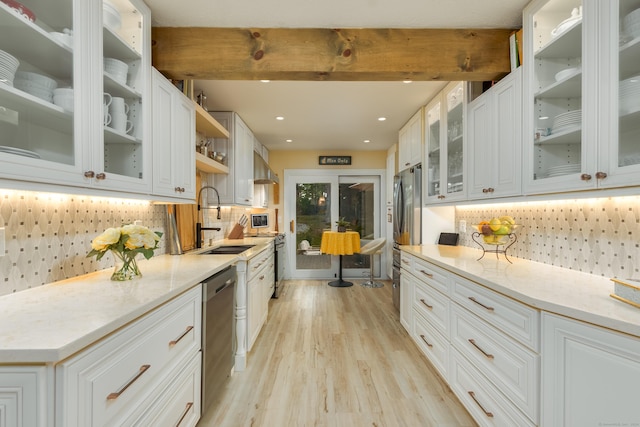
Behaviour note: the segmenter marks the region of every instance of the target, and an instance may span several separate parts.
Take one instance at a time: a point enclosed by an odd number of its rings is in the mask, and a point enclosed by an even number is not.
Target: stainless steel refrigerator
[[[393,214],[394,228],[393,261],[393,303],[398,311],[400,307],[400,245],[419,245],[422,241],[422,215],[421,211],[422,203],[422,168],[420,164],[403,171],[394,177],[394,216]]]

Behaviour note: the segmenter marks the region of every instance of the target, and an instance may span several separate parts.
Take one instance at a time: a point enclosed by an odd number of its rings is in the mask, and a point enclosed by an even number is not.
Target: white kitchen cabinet
[[[0,366],[0,427],[43,427],[53,425],[53,394],[50,389],[53,385],[53,373],[51,368],[44,366]],[[46,398],[51,395],[51,399]]]
[[[189,99],[161,74],[153,68],[153,119],[154,123],[153,136],[153,194],[179,199],[195,200],[195,151],[193,147],[195,139],[195,104]]]
[[[270,184],[253,184],[254,189],[253,206],[261,208],[267,208],[269,200],[269,188]],[[254,151],[267,162],[268,160],[268,150],[254,136]]]
[[[221,204],[252,206],[254,193],[253,176],[253,161],[254,137],[249,127],[245,124],[237,113],[231,112],[212,112],[211,114],[229,133],[229,139],[215,138],[213,142],[215,151],[226,152],[229,169],[229,174],[215,174],[213,179],[214,184],[220,195]]]
[[[413,335],[413,312],[412,307],[415,290],[415,279],[412,274],[409,274],[412,268],[412,257],[403,253],[401,255],[401,271],[400,278],[401,282],[400,289],[400,322],[407,332],[411,335]]]
[[[423,114],[421,107],[399,131],[398,164],[399,171],[407,169],[418,164],[422,161],[422,127]]]
[[[542,318],[543,335],[542,350],[542,410],[541,423],[545,426],[630,425],[639,423],[639,413],[637,401],[637,386],[640,382],[640,339],[561,316],[545,313]]]
[[[56,425],[68,427],[79,426],[118,425],[129,424],[126,420],[137,419],[159,400],[165,398],[165,384],[189,379],[192,371],[184,368],[200,353],[201,339],[202,291],[200,286],[196,286],[162,306],[56,366]],[[200,412],[200,397],[198,395],[190,409],[198,417]],[[181,407],[170,419],[178,420],[183,412]]]
[[[34,1],[25,4],[36,14],[36,21],[32,22],[16,14],[5,3],[0,3],[1,40],[0,49],[16,57],[20,64],[18,70],[38,73],[54,79],[60,88],[68,87],[74,90],[68,105],[63,108],[44,95],[40,98],[8,84],[0,84],[0,102],[3,107],[0,117],[3,149],[0,156],[3,166],[0,176],[8,187],[21,181],[149,194],[151,187],[151,113],[149,99],[151,93],[150,70],[151,62],[150,49],[151,21],[149,8],[141,0],[121,0],[112,2],[122,17],[119,30],[103,25],[102,1]],[[129,119],[133,126],[128,134],[104,125],[103,92],[123,98],[129,107]],[[124,81],[104,71],[103,64],[106,57],[124,62],[128,69]],[[73,31],[73,40],[69,46],[51,34],[66,29]]]
[[[273,294],[268,292],[273,288],[275,279],[274,272],[274,259],[273,248],[271,247],[248,261],[247,269],[247,351],[250,351],[259,334],[268,314],[268,304],[267,293],[269,298]]]
[[[396,174],[396,149],[397,145],[395,144],[387,151],[386,164],[386,206],[393,206],[394,178]]]
[[[640,2],[636,0],[602,2],[595,0],[536,0],[525,9],[523,18],[525,63],[534,65],[525,69],[524,138],[526,159],[524,184],[526,193],[544,193],[639,185],[640,181],[640,149],[637,142],[640,131],[640,101],[637,95],[638,77],[640,73],[640,34],[620,32],[620,23],[628,13],[640,7]]]
[[[424,134],[425,156],[423,164],[424,175],[425,203],[427,205],[457,201],[465,199],[465,182],[464,178],[465,162],[464,154],[465,150],[464,126],[465,120],[465,82],[452,82],[424,108],[424,114],[425,130]]]
[[[487,91],[467,105],[467,122],[468,148],[465,155],[467,159],[468,199],[482,199],[522,195],[522,67],[519,67]]]

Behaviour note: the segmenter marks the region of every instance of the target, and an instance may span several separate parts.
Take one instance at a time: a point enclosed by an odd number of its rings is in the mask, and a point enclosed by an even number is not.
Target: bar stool
[[[386,242],[386,238],[377,238],[362,246],[359,253],[362,255],[370,255],[370,277],[367,281],[360,284],[365,287],[378,288],[385,286],[383,283],[374,281],[373,260],[373,256],[378,253],[380,253]]]

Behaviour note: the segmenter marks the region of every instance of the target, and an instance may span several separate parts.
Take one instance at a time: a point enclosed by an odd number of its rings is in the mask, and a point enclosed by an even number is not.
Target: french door
[[[350,223],[349,229],[360,233],[361,245],[382,235],[380,220],[380,204],[383,196],[380,184],[383,172],[379,171],[355,171],[338,175],[335,170],[327,171],[285,171],[285,221],[289,224],[288,233],[289,262],[292,278],[323,278],[327,279],[337,277],[339,272],[339,257],[320,253],[321,240],[323,231],[336,229],[335,222],[343,218]],[[343,256],[343,277],[348,278],[369,277],[370,257],[358,254]],[[374,274],[379,275],[381,262],[374,261]]]

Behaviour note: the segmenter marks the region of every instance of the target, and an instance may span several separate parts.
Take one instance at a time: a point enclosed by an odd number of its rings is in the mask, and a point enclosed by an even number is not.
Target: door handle
[[[292,220],[290,222],[290,232],[293,233],[294,233],[295,226],[295,222],[296,221]]]

